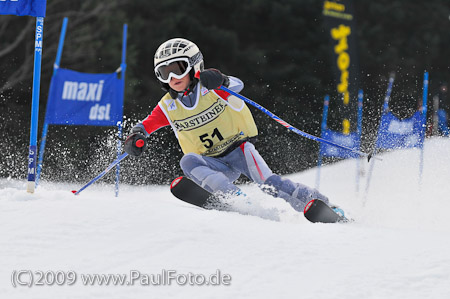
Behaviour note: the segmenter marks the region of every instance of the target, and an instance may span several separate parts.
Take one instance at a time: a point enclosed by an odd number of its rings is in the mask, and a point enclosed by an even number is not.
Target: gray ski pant
[[[185,175],[192,180],[205,189],[213,193],[219,193],[232,194],[237,193],[240,189],[232,183],[238,179],[242,173],[257,184],[263,191],[275,197],[280,197],[287,201],[295,210],[302,212],[306,204],[312,199],[319,199],[327,203],[329,202],[328,198],[314,189],[299,183],[292,182],[291,180],[281,178],[278,174],[273,174],[271,170],[255,148],[253,144],[249,142],[245,142],[228,154],[222,157],[212,157],[204,156],[193,153],[189,153],[183,156],[180,162],[180,165]]]

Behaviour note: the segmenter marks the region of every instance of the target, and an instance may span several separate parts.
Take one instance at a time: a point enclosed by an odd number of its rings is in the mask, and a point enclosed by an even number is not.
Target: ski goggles
[[[154,70],[157,77],[161,82],[165,83],[169,83],[172,77],[178,79],[182,78],[190,72],[191,68],[188,58],[183,57],[181,58],[177,58],[163,62],[157,65]]]

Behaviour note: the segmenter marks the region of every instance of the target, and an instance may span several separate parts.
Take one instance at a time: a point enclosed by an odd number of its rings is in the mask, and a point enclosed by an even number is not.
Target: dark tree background
[[[319,136],[323,101],[323,96],[333,88],[328,37],[323,27],[322,2],[318,0],[184,1],[176,0],[84,1],[47,0],[47,15],[45,19],[40,104],[40,131],[44,120],[47,97],[63,17],[70,17],[60,67],[86,72],[114,72],[120,64],[123,23],[129,24],[124,118],[125,132],[149,114],[163,94],[153,72],[153,55],[157,47],[168,38],[184,37],[193,41],[199,46],[205,58],[206,67],[213,67],[242,79],[246,86],[242,93],[262,105],[299,129]],[[437,94],[440,86],[448,81],[450,76],[450,31],[450,7],[445,0],[414,1],[386,0],[354,0],[361,83],[365,93],[363,127],[363,150],[370,150],[376,131],[389,73],[395,70],[396,78],[390,106],[398,117],[407,117],[415,110],[422,93],[422,77],[425,70],[430,71],[430,96]],[[0,128],[1,132],[0,177],[25,178],[29,135],[35,18],[30,17],[0,16]],[[116,148],[114,128],[50,126],[42,179],[49,180],[85,182],[104,169],[114,158]],[[318,144],[288,131],[258,110],[251,108],[260,132],[257,148],[275,172],[283,174],[300,171],[316,164]],[[170,128],[163,128],[151,136],[149,151],[140,159],[128,158],[122,164],[122,181],[135,184],[164,183],[181,174],[178,162],[182,154]],[[448,109],[448,103],[443,100],[442,105]]]

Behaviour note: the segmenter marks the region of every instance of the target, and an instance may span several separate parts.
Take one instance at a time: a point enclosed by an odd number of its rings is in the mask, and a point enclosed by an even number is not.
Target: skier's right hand
[[[147,148],[147,140],[145,136],[145,132],[143,128],[139,127],[134,127],[132,130],[130,135],[126,138],[124,146],[124,151],[130,155],[136,157],[140,156]]]

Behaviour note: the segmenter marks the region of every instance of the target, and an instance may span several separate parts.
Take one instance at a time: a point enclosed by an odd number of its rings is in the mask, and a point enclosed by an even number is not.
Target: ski
[[[170,188],[172,194],[179,199],[187,203],[206,209],[224,210],[228,211],[232,209],[229,204],[225,203],[215,196],[195,183],[195,182],[186,177],[181,176],[177,178],[171,183]]]
[[[197,185],[196,183],[189,179],[182,176],[177,178],[171,183],[170,188],[172,194],[179,199],[190,204],[203,208],[207,208],[209,199],[213,200],[213,196],[211,193]]]
[[[346,217],[341,215],[336,212],[329,206],[323,201],[317,199],[313,199],[305,206],[304,211],[304,215],[310,222],[317,223],[334,223],[341,222],[345,223],[350,221]]]
[[[205,209],[226,210],[233,210],[225,203],[221,202],[219,198],[216,197],[208,191],[204,189],[188,178],[182,176],[177,178],[171,183],[170,188],[172,194],[179,199],[185,202]],[[324,223],[349,222],[346,218],[337,214],[333,209],[323,202],[319,200],[312,200],[305,206],[304,215],[308,221],[315,223],[319,222]]]

